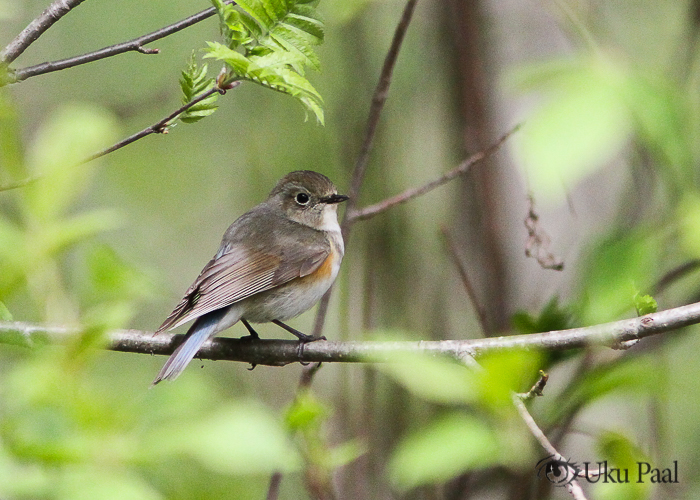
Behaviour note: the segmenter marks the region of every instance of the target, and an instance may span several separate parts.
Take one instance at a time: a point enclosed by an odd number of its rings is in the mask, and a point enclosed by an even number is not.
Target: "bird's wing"
[[[227,306],[256,294],[281,285],[295,278],[302,277],[312,273],[324,262],[330,253],[330,245],[324,240],[314,245],[292,243],[284,248],[284,252],[277,254],[270,254],[257,249],[246,248],[239,244],[223,247],[219,254],[206,265],[196,280],[190,287],[181,301],[155,333],[171,329],[210,312]]]

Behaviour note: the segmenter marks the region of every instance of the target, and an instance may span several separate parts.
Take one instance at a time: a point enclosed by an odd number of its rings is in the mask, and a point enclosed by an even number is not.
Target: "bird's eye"
[[[305,205],[309,203],[310,199],[309,195],[307,193],[301,192],[296,195],[295,199],[297,203],[301,205]]]

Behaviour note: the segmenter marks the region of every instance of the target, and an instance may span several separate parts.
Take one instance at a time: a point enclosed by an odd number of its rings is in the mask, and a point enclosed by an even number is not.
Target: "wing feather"
[[[257,249],[244,248],[241,244],[227,244],[204,268],[199,276],[186,292],[183,298],[155,333],[174,328],[212,311],[225,307],[256,294],[281,285],[293,279],[310,274],[322,264],[330,253],[330,246],[323,237],[322,243],[313,244],[288,245],[282,255],[273,255]]]

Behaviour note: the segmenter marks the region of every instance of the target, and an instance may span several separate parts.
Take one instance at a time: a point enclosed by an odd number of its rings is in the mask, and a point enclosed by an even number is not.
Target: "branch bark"
[[[0,62],[7,65],[11,63],[18,57],[36,40],[57,21],[71,10],[80,4],[85,0],[54,0],[49,6],[7,45],[0,54]]]
[[[240,84],[240,81],[225,82],[222,86],[217,85],[208,91],[204,92],[188,103],[182,106],[164,118],[157,122],[105,149],[87,158],[83,163],[86,163],[111,153],[149,135],[157,133],[167,133],[168,127],[177,117],[188,109],[216,93],[225,94],[227,90],[233,89]]]
[[[347,212],[346,218],[351,222],[368,219],[373,217],[397,205],[404,203],[429,192],[438,187],[468,172],[472,166],[489,157],[496,152],[507,139],[521,127],[518,125],[499,138],[495,143],[486,149],[470,156],[459,165],[438,178],[428,183],[418,187],[408,189],[399,194],[372,205],[359,209],[349,208]]]
[[[18,69],[11,72],[12,83],[16,83],[31,77],[80,65],[95,61],[127,52],[134,51],[144,54],[154,54],[159,53],[159,49],[147,49],[144,45],[163,38],[202,21],[216,14],[216,9],[211,7],[180,21],[153,32],[128,41],[102,48],[96,51],[77,56],[56,61],[47,62],[25,68]],[[7,64],[13,61],[19,54],[8,60],[0,59]],[[6,52],[11,49],[12,43],[4,50],[2,58]],[[234,0],[224,0],[225,4],[235,3]],[[33,42],[43,31],[35,36],[29,43]],[[35,20],[25,31],[31,27],[37,21]]]
[[[360,341],[350,342],[320,341],[306,344],[300,358],[298,341],[289,340],[262,340],[255,341],[218,337],[204,343],[196,357],[202,359],[236,361],[262,365],[279,366],[300,361],[311,362],[378,362],[395,361],[408,352],[450,356],[460,359],[480,356],[490,352],[519,349],[526,350],[566,350],[596,345],[617,348],[628,348],[640,339],[700,323],[700,302],[635,318],[586,327],[542,333],[462,340],[428,341]],[[169,356],[182,341],[183,334],[158,334],[135,330],[121,330],[110,333],[106,348],[116,351]],[[51,327],[20,322],[0,322],[0,343],[18,344],[31,347],[38,344],[67,342],[79,332],[77,328]]]

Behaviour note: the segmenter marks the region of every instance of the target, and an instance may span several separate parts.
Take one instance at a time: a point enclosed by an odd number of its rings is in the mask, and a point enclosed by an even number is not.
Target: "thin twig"
[[[218,92],[223,95],[228,90],[240,85],[240,81],[235,81],[222,87],[217,85],[203,93],[188,103],[182,106],[161,120],[122,140],[112,146],[101,151],[87,158],[83,163],[86,163],[106,155],[130,144],[142,138],[155,133],[167,133],[168,127],[177,117],[188,109]]]
[[[551,443],[539,427],[527,409],[523,401],[519,395],[514,393],[512,397],[513,403],[530,432],[545,450],[558,462],[565,463],[562,456]],[[578,480],[574,477],[566,486],[569,492],[576,500],[587,500]]]
[[[271,477],[267,495],[266,500],[277,500],[279,495],[279,490],[282,478],[282,473],[278,472],[274,472]]]
[[[71,10],[80,4],[85,0],[55,0],[48,7],[11,41],[0,54],[0,63],[8,65],[18,57],[36,40],[57,21]]]
[[[518,395],[522,401],[527,401],[534,398],[536,396],[543,396],[543,390],[546,385],[548,381],[549,375],[542,370],[539,370],[539,377],[537,381],[527,393],[519,394]]]
[[[360,209],[350,210],[349,208],[347,218],[353,222],[368,219],[377,215],[399,204],[404,203],[417,197],[423,195],[436,188],[468,172],[472,166],[482,161],[495,153],[508,138],[520,128],[519,124],[498,139],[495,143],[488,148],[469,157],[457,166],[440,177],[421,186],[408,189],[399,194],[372,205]]]
[[[700,259],[693,259],[680,265],[666,273],[665,275],[660,278],[654,287],[653,292],[655,294],[661,293],[674,283],[685,277],[700,268]]]
[[[596,345],[608,347],[674,330],[700,322],[700,302],[637,317],[593,326],[541,333],[463,340],[425,341],[355,341],[345,342],[321,341],[305,344],[302,360],[312,362],[373,362],[394,361],[402,355],[413,353],[450,356],[461,360],[491,352],[511,350],[558,351]],[[258,365],[279,366],[300,361],[298,341],[292,340],[261,340],[254,342],[230,338],[217,337],[204,343],[196,357],[202,359],[238,361]],[[182,341],[183,335],[161,334],[154,336],[152,332],[133,330],[122,330],[110,333],[106,347],[110,350],[157,355],[170,355]],[[20,344],[29,347],[39,344],[67,342],[78,333],[79,329],[63,327],[51,327],[19,322],[0,322],[0,343]]]
[[[133,51],[145,54],[158,54],[160,49],[153,49],[145,48],[144,45],[163,38],[191,26],[216,14],[216,9],[211,7],[178,22],[153,32],[128,41],[102,48],[96,51],[73,57],[44,63],[11,71],[10,77],[14,83],[24,80],[33,76],[44,74],[80,65],[127,52]],[[225,0],[224,4],[233,4],[235,0]]]
[[[353,221],[350,217],[358,200],[374,141],[379,120],[385,103],[388,97],[389,88],[391,84],[393,72],[405,35],[410,24],[417,0],[407,0],[401,17],[395,30],[390,48],[386,55],[379,79],[372,98],[365,134],[361,150],[356,161],[348,194],[350,198],[347,203],[345,214],[341,223],[341,231],[346,244],[348,240]],[[332,288],[321,298],[317,311],[313,332],[313,336],[321,336],[332,290]]]
[[[462,281],[468,296],[476,312],[483,333],[490,331],[488,328],[488,321],[486,313],[478,298],[469,278],[466,267],[459,254],[459,251],[456,244],[445,227],[441,227],[441,231],[445,239],[447,246],[460,275]]]

